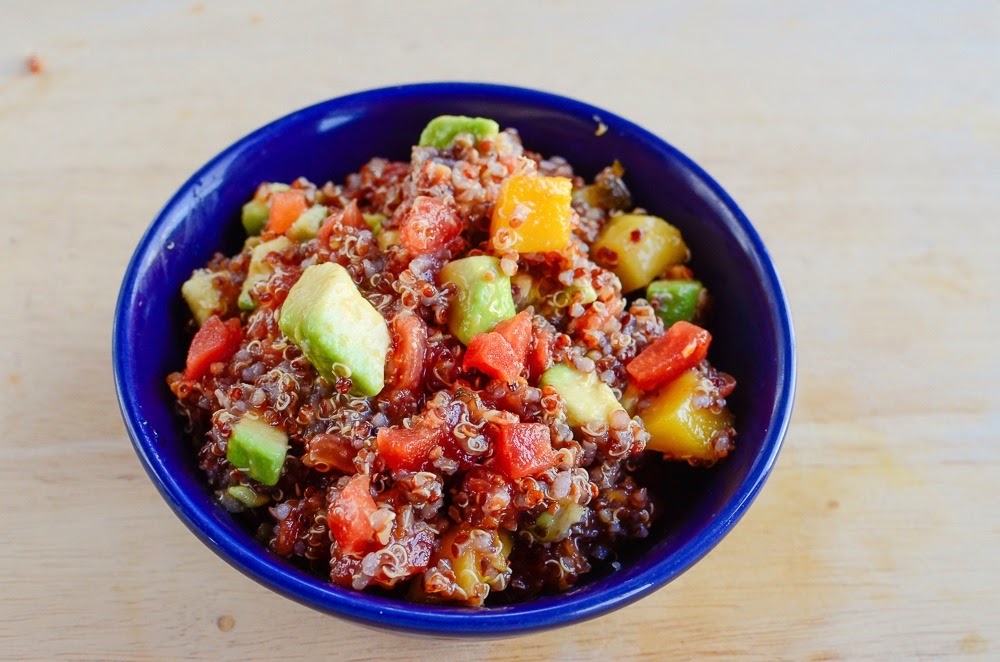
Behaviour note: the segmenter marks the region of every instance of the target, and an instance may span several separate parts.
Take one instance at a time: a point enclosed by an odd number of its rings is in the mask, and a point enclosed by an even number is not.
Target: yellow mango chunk
[[[716,448],[712,443],[716,433],[733,425],[734,417],[726,406],[718,414],[709,409],[699,409],[694,406],[693,399],[697,391],[707,392],[711,385],[695,368],[686,372],[650,396],[646,402],[640,404],[638,412],[651,436],[645,449],[660,452],[673,459],[710,463],[722,458],[728,453],[728,447]]]
[[[191,277],[182,286],[181,290],[182,296],[188,305],[195,319],[200,326],[202,324],[215,313],[225,312],[226,307],[222,299],[222,295],[214,283],[215,273],[207,269],[198,269],[193,272]]]
[[[567,178],[530,175],[519,175],[507,178],[501,186],[492,217],[491,232],[495,246],[520,252],[535,252],[558,251],[569,245],[572,226],[572,182]],[[509,241],[504,234],[498,238],[498,233],[509,233]]]
[[[449,560],[460,593],[447,596],[451,601],[460,601],[471,606],[480,606],[491,590],[505,590],[511,576],[508,559],[512,546],[512,541],[508,534],[492,530],[473,528],[467,524],[460,524],[447,531],[442,538],[439,553],[441,558]],[[426,596],[433,601],[434,596]]]
[[[568,536],[572,527],[583,519],[586,514],[586,507],[572,501],[563,500],[557,502],[554,512],[542,512],[537,518],[533,526],[528,529],[530,535],[538,541],[547,543],[562,540]]]
[[[626,214],[612,218],[591,249],[591,256],[597,263],[614,271],[621,281],[623,293],[627,293],[646,286],[650,283],[668,267],[686,262],[689,255],[688,248],[682,238],[679,230],[661,218],[648,215]]]

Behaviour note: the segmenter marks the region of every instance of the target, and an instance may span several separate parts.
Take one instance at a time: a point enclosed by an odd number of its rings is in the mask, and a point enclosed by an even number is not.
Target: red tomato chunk
[[[319,229],[317,234],[317,238],[321,246],[329,246],[331,236],[341,227],[352,227],[356,229],[367,229],[368,225],[365,223],[364,218],[357,205],[356,201],[352,200],[342,212],[336,212],[330,215],[323,223]]]
[[[391,385],[394,390],[416,392],[423,378],[427,339],[427,326],[420,317],[412,313],[404,311],[397,314],[390,323],[390,331],[393,345],[386,371],[387,375],[386,383]]]
[[[207,372],[212,363],[228,360],[239,348],[242,340],[242,330],[239,319],[233,319],[223,322],[216,314],[205,321],[193,338],[188,353],[184,378],[188,380],[196,380]]]
[[[678,321],[668,329],[666,334],[652,343],[627,365],[627,370],[637,385],[645,391],[671,381],[687,370],[695,366],[705,359],[711,340],[711,336],[708,331],[688,322]]]
[[[438,443],[437,435],[433,431],[421,428],[386,428],[379,429],[376,442],[379,454],[388,466],[393,470],[419,471],[428,460],[431,452]]]
[[[496,464],[501,471],[514,480],[528,476],[535,476],[556,465],[556,457],[552,448],[549,427],[540,423],[517,423],[497,426],[494,436]]]
[[[519,361],[514,349],[500,333],[494,332],[489,332],[476,335],[470,342],[463,360],[463,368],[467,371],[475,369],[495,379],[512,382],[519,376],[524,361]]]
[[[442,200],[425,196],[419,196],[414,200],[413,204],[403,217],[400,230],[400,242],[412,254],[417,255],[434,252],[459,235],[462,229],[462,222],[455,210]]]
[[[369,518],[378,509],[370,492],[370,478],[366,475],[357,475],[351,479],[332,504],[328,514],[328,520],[331,532],[343,552],[349,555],[361,555],[367,550],[374,538],[375,532]]]
[[[527,311],[523,311],[511,319],[500,322],[493,330],[502,336],[512,348],[518,364],[523,365],[526,359],[532,336],[531,316]]]

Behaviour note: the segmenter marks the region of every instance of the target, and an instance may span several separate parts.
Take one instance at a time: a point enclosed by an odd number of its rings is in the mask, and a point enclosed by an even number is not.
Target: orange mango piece
[[[723,407],[719,412],[695,407],[695,397],[699,391],[704,392],[707,388],[697,370],[692,369],[685,372],[658,391],[650,396],[646,403],[640,403],[639,412],[650,435],[646,450],[660,452],[673,459],[711,463],[725,456],[729,451],[713,447],[712,441],[715,434],[734,425],[734,418],[728,407]]]
[[[494,241],[494,245],[504,248],[508,247],[518,252],[535,252],[558,251],[569,245],[572,226],[572,183],[568,178],[531,175],[516,175],[505,180],[501,186],[491,221],[491,235],[496,240],[498,233],[509,232],[514,241]]]

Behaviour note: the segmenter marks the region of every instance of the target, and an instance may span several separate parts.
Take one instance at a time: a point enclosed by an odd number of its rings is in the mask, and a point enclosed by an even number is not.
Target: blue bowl
[[[787,303],[773,265],[757,232],[725,191],[696,164],[655,135],[602,109],[552,94],[490,84],[432,83],[377,89],[326,101],[293,113],[259,129],[221,152],[187,181],[161,211],[140,242],[126,271],[116,310],[113,347],[115,377],[122,414],[134,447],[148,474],[173,510],[206,545],[247,576],[290,598],[317,609],[369,625],[440,635],[492,635],[540,630],[587,619],[631,603],[671,581],[711,550],[739,520],[763,485],[777,457],[791,413],[795,378],[794,340]],[[591,177],[615,158],[624,163],[635,202],[679,227],[693,252],[693,268],[717,299],[711,326],[713,363],[736,377],[739,385],[730,403],[738,418],[737,450],[724,462],[709,471],[670,466],[663,479],[684,492],[680,505],[615,572],[590,576],[569,592],[520,604],[477,609],[421,605],[343,589],[302,571],[269,552],[212,500],[165,383],[165,375],[183,366],[187,341],[182,330],[188,313],[179,295],[181,283],[217,251],[235,253],[243,242],[238,212],[260,181],[290,181],[301,174],[314,181],[340,180],[376,155],[405,160],[426,121],[440,114],[487,116],[518,130],[530,150],[566,157],[578,173]],[[607,129],[598,135],[598,121]]]

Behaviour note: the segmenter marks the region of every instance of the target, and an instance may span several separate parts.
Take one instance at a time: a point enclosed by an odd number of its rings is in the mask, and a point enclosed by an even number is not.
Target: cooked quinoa
[[[526,152],[515,130],[479,131],[478,126],[413,148],[409,163],[374,158],[341,183],[262,183],[243,212],[251,236],[241,252],[229,258],[219,253],[184,286],[195,334],[187,369],[167,378],[197,452],[198,463],[221,506],[237,515],[272,552],[353,590],[374,590],[411,599],[479,607],[568,590],[587,572],[615,570],[622,546],[646,537],[662,509],[658,485],[643,482],[668,461],[708,467],[734,449],[733,421],[725,403],[736,382],[704,358],[709,335],[690,321],[705,321],[710,300],[686,263],[688,255],[678,232],[681,258],[642,265],[646,282],[635,288],[631,250],[612,249],[613,224],[636,223],[626,236],[638,247],[676,231],[664,221],[633,207],[621,165],[613,163],[588,183],[564,159]],[[446,265],[484,255],[497,267],[484,280],[514,307],[499,321],[460,339],[463,280],[441,276]],[[374,328],[355,323],[327,366],[318,359],[317,324],[300,323],[294,330],[284,303],[336,326],[338,317],[376,320]],[[322,293],[335,285],[357,297],[356,308],[322,317],[319,299],[289,292],[311,278]],[[245,446],[241,422],[250,421],[278,448],[277,463],[265,469],[256,440]],[[360,361],[374,358],[349,345],[376,345],[384,333],[384,370],[363,373]],[[599,401],[574,402],[570,388],[601,394]],[[531,191],[546,182],[551,191],[531,199]],[[529,239],[548,249],[522,250]]]

